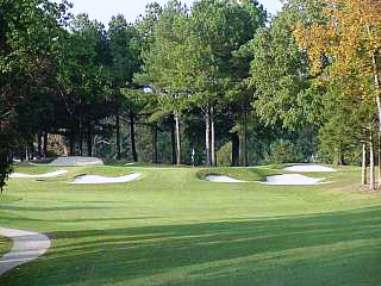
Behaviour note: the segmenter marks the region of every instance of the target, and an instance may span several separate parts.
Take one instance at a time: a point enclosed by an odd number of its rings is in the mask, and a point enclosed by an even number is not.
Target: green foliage
[[[276,164],[286,163],[299,162],[306,162],[308,158],[307,159],[305,155],[299,144],[296,144],[288,140],[279,140],[272,143],[270,147],[270,151],[267,158],[265,159],[267,163]]]
[[[232,143],[230,142],[222,146],[217,152],[217,165],[220,166],[225,166],[225,167],[233,165],[232,164]]]
[[[0,9],[0,155],[1,159],[0,176],[0,188],[2,189],[8,174],[11,170],[10,165],[12,161],[11,154],[18,146],[33,137],[39,126],[45,129],[48,120],[52,121],[52,106],[43,100],[56,93],[57,85],[56,79],[57,71],[56,65],[61,51],[59,38],[63,35],[62,26],[66,24],[66,12],[69,5],[65,0],[59,5],[46,0],[0,0]]]
[[[251,66],[251,74],[250,83],[256,90],[256,96],[253,105],[261,119],[268,125],[275,125],[279,124],[286,128],[293,129],[297,129],[308,124],[319,124],[320,100],[320,94],[323,92],[318,88],[312,85],[309,79],[309,67],[306,53],[300,49],[292,34],[293,25],[298,18],[306,16],[302,13],[291,8],[286,8],[273,20],[270,27],[266,27],[256,35],[255,39],[252,43],[251,49],[254,56]],[[308,16],[313,19],[312,15]]]

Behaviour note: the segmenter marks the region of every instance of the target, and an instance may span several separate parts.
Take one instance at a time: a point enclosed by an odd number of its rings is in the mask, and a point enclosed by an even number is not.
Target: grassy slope
[[[9,252],[12,247],[12,241],[9,239],[5,237],[0,236],[0,257]]]
[[[198,285],[378,285],[381,280],[380,264],[381,260],[381,194],[363,194],[358,192],[359,171],[348,167],[337,173],[322,175],[334,182],[326,185],[307,187],[266,186],[255,182],[242,184],[216,184],[200,180],[196,176],[199,169],[167,169],[102,167],[97,168],[72,168],[66,177],[50,179],[44,182],[26,179],[12,180],[5,196],[0,199],[0,225],[24,229],[49,232],[53,239],[53,247],[46,256],[0,278],[0,285],[30,285]],[[123,175],[135,171],[141,172],[144,176],[142,180],[128,184],[95,186],[79,186],[68,184],[67,180],[79,174],[92,173],[111,175]],[[30,168],[31,172],[39,172],[38,168]],[[242,170],[241,176],[246,176],[247,171]]]
[[[267,176],[280,174],[282,172],[272,170],[255,168],[249,168],[245,169],[241,168],[213,168],[211,169],[203,169],[197,172],[197,177],[200,179],[205,180],[208,175],[222,175],[231,177],[239,180],[250,181],[265,181],[266,177]]]

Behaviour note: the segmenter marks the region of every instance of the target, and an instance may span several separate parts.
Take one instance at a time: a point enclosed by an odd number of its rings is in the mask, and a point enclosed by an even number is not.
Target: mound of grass
[[[0,236],[0,257],[2,256],[11,250],[12,246],[12,241],[6,237]]]
[[[14,172],[27,174],[34,175],[45,174],[43,173],[53,172],[59,170],[64,168],[61,168],[53,167],[46,165],[40,165],[22,164],[16,164],[14,167]]]
[[[263,168],[209,168],[207,169],[202,169],[196,173],[197,177],[202,180],[205,180],[207,176],[211,175],[218,176],[226,176],[231,177],[238,180],[247,181],[265,181],[267,176],[276,175],[280,174],[279,171]]]

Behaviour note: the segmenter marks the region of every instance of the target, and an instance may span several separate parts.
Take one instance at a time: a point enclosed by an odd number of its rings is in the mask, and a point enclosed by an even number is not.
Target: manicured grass
[[[247,181],[265,181],[266,177],[268,176],[281,174],[281,172],[268,169],[250,168],[209,168],[207,169],[203,169],[197,172],[197,177],[200,179],[205,180],[208,175],[220,175],[227,176],[231,177],[235,179]]]
[[[49,252],[39,260],[23,266],[0,277],[0,286],[105,285],[269,285],[333,285],[337,286],[380,285],[381,277],[381,194],[360,193],[360,172],[358,168],[344,168],[336,173],[310,175],[325,177],[330,183],[318,186],[302,187],[267,186],[256,182],[241,184],[217,184],[198,179],[199,174],[207,172],[196,168],[163,169],[113,166],[115,167],[88,167],[70,168],[67,176],[49,179],[43,182],[30,179],[11,179],[7,192],[0,198],[0,226],[50,233],[53,244]],[[144,177],[140,180],[126,184],[90,186],[69,184],[70,179],[77,175],[86,173],[112,175],[127,174],[140,171]],[[280,172],[266,169],[255,171],[244,169],[225,170],[237,176],[250,176],[257,179],[267,172]],[[31,172],[40,172],[40,167],[28,167]]]
[[[9,239],[5,237],[0,236],[0,257],[2,256],[11,250],[12,246],[12,241]]]

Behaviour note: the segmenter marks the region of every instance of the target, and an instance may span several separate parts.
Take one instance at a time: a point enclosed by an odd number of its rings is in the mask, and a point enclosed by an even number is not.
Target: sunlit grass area
[[[52,238],[52,247],[44,257],[10,272],[0,278],[0,286],[24,286],[26,281],[32,285],[222,285],[379,285],[381,278],[380,266],[381,258],[381,194],[361,192],[359,182],[360,174],[359,169],[350,167],[342,168],[337,173],[317,174],[307,174],[316,177],[324,177],[328,183],[316,186],[268,186],[254,181],[282,171],[267,169],[208,169],[189,168],[157,169],[153,168],[105,166],[68,168],[69,173],[65,176],[38,181],[33,179],[11,179],[7,191],[0,197],[0,226],[45,232]],[[104,185],[74,185],[70,183],[75,176],[83,174],[95,174],[111,176],[124,175],[136,172],[144,174],[140,180],[126,184]],[[200,174],[228,174],[238,178],[250,178],[252,182],[241,184],[216,184],[200,179]],[[30,173],[43,173],[58,168],[24,166],[15,170]]]

